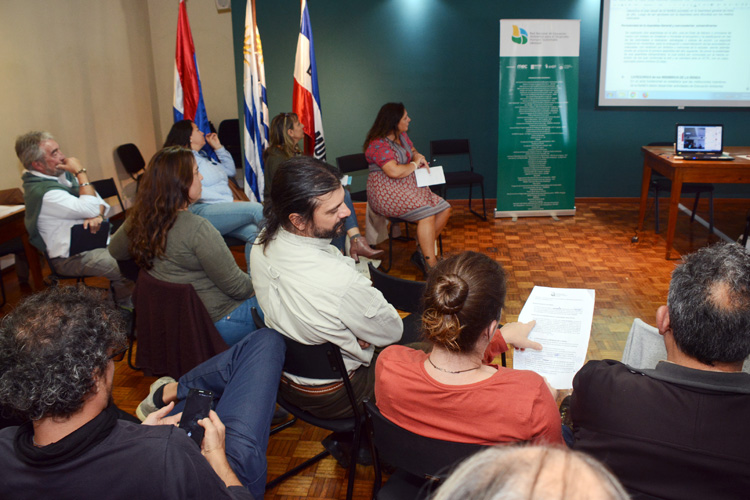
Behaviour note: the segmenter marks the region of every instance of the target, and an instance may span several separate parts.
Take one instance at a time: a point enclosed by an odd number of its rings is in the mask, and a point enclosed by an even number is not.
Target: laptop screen
[[[714,154],[721,155],[723,150],[723,141],[722,137],[723,125],[693,125],[677,124],[676,128],[675,153],[689,155],[700,154]]]

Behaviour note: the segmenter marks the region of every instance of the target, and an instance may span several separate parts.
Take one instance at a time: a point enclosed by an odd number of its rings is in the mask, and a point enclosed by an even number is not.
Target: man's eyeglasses
[[[128,348],[129,347],[125,347],[121,349],[114,352],[113,354],[109,356],[109,360],[110,359],[116,362],[119,362],[123,360],[126,352],[127,352]]]

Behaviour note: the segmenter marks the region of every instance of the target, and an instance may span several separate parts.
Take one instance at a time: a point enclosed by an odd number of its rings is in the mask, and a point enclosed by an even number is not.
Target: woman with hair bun
[[[518,349],[531,348],[539,350],[542,346],[526,338],[536,322],[508,324],[497,330],[506,294],[506,276],[501,266],[487,256],[474,252],[464,252],[439,262],[428,279],[424,296],[423,335],[432,346],[430,354],[404,346],[389,346],[377,358],[375,392],[377,405],[386,418],[398,425],[419,435],[450,441],[486,444],[520,441],[562,443],[561,423],[553,390],[540,375],[530,371],[510,369],[489,364],[498,355],[508,349],[506,342]]]

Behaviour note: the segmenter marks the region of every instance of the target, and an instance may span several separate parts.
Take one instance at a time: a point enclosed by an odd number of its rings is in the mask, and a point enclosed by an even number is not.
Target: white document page
[[[432,185],[445,184],[445,180],[443,168],[442,166],[435,166],[430,168],[429,174],[426,168],[420,168],[415,171],[416,182],[418,187],[423,187]]]
[[[590,337],[595,299],[595,291],[590,289],[576,289],[554,288],[535,286],[519,315],[518,322],[537,321],[528,338],[542,344],[544,350],[538,351],[527,349],[523,351],[514,351],[513,368],[534,371],[547,378],[548,382],[556,389],[571,389],[574,376],[584,363]]]

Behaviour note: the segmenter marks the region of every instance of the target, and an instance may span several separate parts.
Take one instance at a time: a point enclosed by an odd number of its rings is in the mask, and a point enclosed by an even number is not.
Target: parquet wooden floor
[[[638,244],[630,243],[637,223],[638,205],[635,200],[578,200],[576,216],[554,220],[550,218],[490,219],[485,222],[472,215],[464,204],[457,202],[443,238],[445,254],[473,250],[486,253],[502,264],[508,273],[508,295],[503,321],[514,321],[534,285],[596,289],[596,302],[588,359],[620,358],[633,318],[638,317],[653,325],[656,308],[665,303],[670,274],[677,261],[664,260],[665,244],[663,236],[654,234],[652,206]],[[346,491],[346,472],[329,458],[266,494],[266,499],[275,500],[303,498],[320,499],[344,499]],[[269,479],[321,451],[320,441],[327,432],[299,422],[294,426],[272,437],[268,447]],[[114,399],[123,410],[132,412],[146,394],[153,379],[131,370],[124,361],[116,366]],[[745,214],[750,208],[750,200],[715,200],[715,227],[735,238],[743,231]],[[701,225],[690,223],[689,217],[680,213],[674,247],[682,255],[718,240]],[[418,279],[417,270],[409,261],[415,243],[394,242],[394,264],[391,273],[409,279]],[[373,478],[373,468],[358,466],[354,499],[369,499]],[[4,314],[24,295],[29,293],[28,288],[20,288],[13,272],[6,272],[4,277],[9,303],[0,311]],[[363,206],[357,206],[361,225],[364,218]],[[702,205],[698,214],[707,220],[706,207]],[[661,225],[666,228],[666,210],[662,210]],[[386,241],[379,246],[388,250]],[[245,260],[240,253],[237,260]]]

